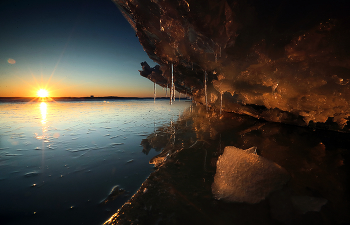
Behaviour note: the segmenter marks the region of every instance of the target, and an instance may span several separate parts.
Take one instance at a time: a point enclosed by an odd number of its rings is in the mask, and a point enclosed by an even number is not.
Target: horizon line
[[[151,97],[143,97],[131,96],[133,97],[129,96],[128,97],[118,96],[72,96],[68,97],[68,96],[59,97],[55,96],[57,97],[44,97],[47,98],[154,98],[153,96]],[[11,97],[1,97],[0,95],[0,98],[42,98],[40,97],[17,97],[19,96]],[[170,98],[168,97],[155,97],[158,98]]]

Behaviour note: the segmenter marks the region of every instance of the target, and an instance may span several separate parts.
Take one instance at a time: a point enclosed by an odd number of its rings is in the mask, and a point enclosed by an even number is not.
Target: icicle
[[[154,81],[154,101],[155,103],[156,95],[156,83]]]
[[[221,57],[221,47],[220,45],[219,57]]]
[[[173,119],[171,119],[170,124],[170,128],[171,136],[173,136],[173,145],[175,145],[176,134],[176,130],[175,126],[173,122]]]
[[[217,63],[217,53],[215,53],[215,63]]]
[[[166,98],[167,96],[168,84],[167,83],[166,92]]]
[[[220,116],[222,113],[222,97],[223,93],[221,92],[220,106]]]
[[[171,83],[170,98],[170,105],[172,105],[173,95],[173,85],[174,87],[173,79],[173,75],[174,77],[173,72],[173,64],[171,64]]]
[[[172,98],[172,101],[175,101],[175,92],[174,77],[174,68],[172,63],[172,96],[171,94]]]
[[[207,73],[205,70],[204,79],[205,93],[205,99],[206,109],[208,112],[208,108],[207,93]]]
[[[193,61],[192,63],[192,72],[193,70]]]

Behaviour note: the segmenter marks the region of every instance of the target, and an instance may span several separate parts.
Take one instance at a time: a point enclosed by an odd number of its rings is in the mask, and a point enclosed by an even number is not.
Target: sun
[[[49,97],[49,92],[48,91],[44,89],[41,89],[37,91],[37,95],[38,97],[43,98]]]

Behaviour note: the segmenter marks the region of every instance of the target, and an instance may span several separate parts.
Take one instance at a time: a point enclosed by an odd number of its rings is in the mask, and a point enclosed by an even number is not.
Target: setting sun
[[[44,89],[41,89],[37,91],[38,98],[39,97],[44,98],[49,96],[49,95],[48,91]]]

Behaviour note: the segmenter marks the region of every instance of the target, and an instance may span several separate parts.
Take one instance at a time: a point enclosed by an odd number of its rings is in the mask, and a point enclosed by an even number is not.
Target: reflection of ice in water
[[[221,91],[220,96],[220,116],[222,113],[222,94],[223,94]]]

